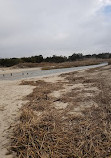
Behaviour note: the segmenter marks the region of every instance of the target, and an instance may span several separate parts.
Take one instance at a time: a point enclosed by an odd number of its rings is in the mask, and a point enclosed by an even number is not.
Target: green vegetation
[[[43,56],[42,55],[29,57],[15,58],[10,58],[0,59],[0,66],[3,67],[8,67],[23,63],[40,63],[44,62],[48,63],[46,62],[51,63],[60,63],[72,61],[76,61],[86,59],[107,59],[111,58],[111,53],[104,53],[96,54],[88,55],[84,55],[80,53],[76,54],[75,52],[73,55],[68,57],[64,56],[58,56],[54,55],[51,57],[43,58]]]

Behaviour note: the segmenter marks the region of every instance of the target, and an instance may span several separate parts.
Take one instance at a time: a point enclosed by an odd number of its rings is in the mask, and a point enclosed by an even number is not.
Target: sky
[[[89,54],[105,52],[111,52],[111,0],[0,0],[0,58],[21,57],[27,56],[42,55],[45,57],[49,56],[56,55],[68,56],[74,53],[78,53]]]

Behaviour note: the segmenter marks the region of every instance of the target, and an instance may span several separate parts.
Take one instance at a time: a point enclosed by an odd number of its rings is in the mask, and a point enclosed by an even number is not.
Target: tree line
[[[76,53],[72,54],[72,55],[68,57],[64,56],[58,56],[54,55],[51,57],[47,57],[45,58],[41,55],[28,57],[16,58],[0,58],[0,66],[7,67],[13,66],[18,64],[21,63],[34,63],[49,62],[56,63],[60,63],[68,61],[74,61],[92,58],[108,59],[111,58],[111,53],[104,53],[88,55],[84,55],[81,53]]]

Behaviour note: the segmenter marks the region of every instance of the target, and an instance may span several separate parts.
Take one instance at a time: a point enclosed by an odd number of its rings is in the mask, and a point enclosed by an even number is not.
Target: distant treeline
[[[111,53],[104,53],[96,54],[88,55],[84,55],[81,53],[76,53],[72,54],[72,55],[68,57],[64,56],[58,56],[54,55],[51,57],[44,58],[42,55],[28,57],[16,58],[8,58],[2,59],[1,57],[0,62],[0,66],[7,67],[13,66],[18,64],[21,63],[34,63],[49,62],[56,63],[60,63],[68,61],[73,61],[82,60],[88,58],[96,58],[107,59],[111,58]]]

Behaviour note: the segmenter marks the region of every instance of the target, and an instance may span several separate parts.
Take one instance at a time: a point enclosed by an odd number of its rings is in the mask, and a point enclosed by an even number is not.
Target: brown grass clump
[[[73,85],[77,83],[81,83],[86,85],[91,84],[96,85],[100,92],[96,95],[89,99],[94,100],[98,105],[98,107],[91,107],[81,111],[83,116],[70,115],[69,113],[71,106],[75,107],[79,101],[87,101],[87,98],[77,98],[78,96],[76,89],[74,89],[70,92],[67,93],[63,96],[58,99],[61,101],[70,103],[69,106],[64,110],[60,110],[56,109],[51,105],[55,102],[57,98],[51,97],[49,94],[53,92],[51,91],[63,89],[64,83],[60,82],[56,83],[57,84],[51,83],[47,83],[43,81],[31,82],[27,81],[23,81],[23,84],[30,84],[36,86],[36,87],[31,95],[27,96],[30,102],[22,108],[21,114],[19,119],[19,123],[15,124],[17,125],[13,127],[13,135],[11,139],[11,146],[10,150],[17,153],[17,157],[22,158],[109,158],[111,155],[111,136],[110,138],[111,132],[111,99],[110,101],[111,95],[111,83],[110,85],[111,77],[109,72],[107,78],[103,75],[105,70],[96,74],[91,72],[83,73],[67,73],[66,77],[69,83]],[[71,97],[73,99],[68,99]]]
[[[103,117],[104,115],[100,109],[93,110],[95,111],[90,112],[90,116],[87,116],[86,119],[78,118],[78,121],[74,118],[67,120],[67,123],[65,124],[56,116],[52,116],[50,113],[42,118],[40,122],[38,120],[37,116],[34,116],[34,113],[29,111],[23,111],[21,119],[20,118],[21,123],[17,125],[14,129],[15,138],[14,136],[13,138],[13,144],[11,148],[14,152],[15,151],[20,158],[27,157],[35,158],[50,157],[55,158],[55,157],[59,158],[62,157],[66,158],[70,157],[74,158],[83,157],[96,157],[100,158],[101,157],[105,157],[110,155],[110,149],[109,145],[110,137],[109,122],[107,122],[105,117]],[[68,121],[70,121],[70,125],[68,125]],[[105,124],[105,123],[107,124],[107,129]],[[98,113],[100,114],[98,117]],[[92,119],[95,118],[94,120]],[[107,132],[104,131],[106,130]]]

